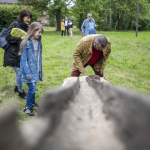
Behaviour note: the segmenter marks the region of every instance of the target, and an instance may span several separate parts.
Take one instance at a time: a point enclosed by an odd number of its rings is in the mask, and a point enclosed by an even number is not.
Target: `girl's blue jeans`
[[[26,107],[32,107],[32,104],[35,104],[35,96],[36,86],[36,82],[32,83],[27,83],[27,84],[29,88],[28,92],[27,97]]]

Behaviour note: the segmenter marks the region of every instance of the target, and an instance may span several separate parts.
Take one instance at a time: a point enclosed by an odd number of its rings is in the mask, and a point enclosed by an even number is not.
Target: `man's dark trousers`
[[[65,30],[64,35],[66,35],[66,31],[67,29],[67,34],[69,37],[69,27],[67,26],[65,26]]]

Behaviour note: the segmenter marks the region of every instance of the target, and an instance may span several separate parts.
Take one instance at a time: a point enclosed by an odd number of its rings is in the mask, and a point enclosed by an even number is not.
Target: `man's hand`
[[[95,26],[96,27],[97,27],[96,23]]]
[[[86,35],[84,34],[83,32],[82,36]]]
[[[80,71],[81,73],[85,74],[85,68],[84,70]]]
[[[103,74],[103,70],[101,68],[100,70],[100,74]]]
[[[32,78],[28,78],[28,80],[32,80]]]

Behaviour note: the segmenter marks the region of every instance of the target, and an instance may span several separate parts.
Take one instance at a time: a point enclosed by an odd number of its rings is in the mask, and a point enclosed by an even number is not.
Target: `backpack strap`
[[[16,28],[18,28],[18,22],[16,20]]]

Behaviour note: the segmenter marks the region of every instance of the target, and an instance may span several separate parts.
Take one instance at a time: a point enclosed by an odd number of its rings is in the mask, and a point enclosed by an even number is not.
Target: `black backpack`
[[[3,29],[0,35],[0,47],[4,49],[5,50],[7,50],[10,44],[10,43],[7,42],[5,38],[6,38],[8,28],[7,30],[7,28],[3,28]],[[19,27],[18,26],[17,20],[16,22],[17,26],[15,27]]]

